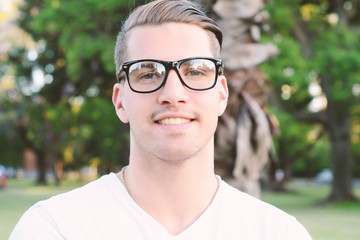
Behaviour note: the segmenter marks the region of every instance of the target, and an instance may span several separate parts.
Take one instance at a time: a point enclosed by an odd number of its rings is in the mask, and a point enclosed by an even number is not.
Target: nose
[[[179,77],[177,73],[173,68],[172,70],[170,70],[165,83],[163,87],[159,90],[160,92],[158,100],[160,104],[164,104],[173,105],[175,106],[182,103],[186,103],[188,101],[189,95],[188,97],[189,90],[184,86]]]

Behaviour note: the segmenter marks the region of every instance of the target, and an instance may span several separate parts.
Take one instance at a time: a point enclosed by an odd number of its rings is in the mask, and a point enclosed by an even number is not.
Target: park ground
[[[354,203],[320,204],[329,193],[330,189],[329,185],[321,185],[315,184],[310,181],[296,181],[295,183],[291,183],[287,186],[288,192],[277,193],[266,191],[262,193],[262,199],[293,215],[307,228],[314,240],[360,239],[360,202]],[[64,192],[87,183],[84,181],[65,181],[64,185],[60,187],[54,187],[53,185],[45,186],[35,186],[33,182],[22,180],[17,180],[11,179],[7,188],[0,192],[0,239],[8,239],[11,231],[25,210],[38,201],[59,193]],[[360,200],[360,187],[358,184],[353,188],[356,195]]]

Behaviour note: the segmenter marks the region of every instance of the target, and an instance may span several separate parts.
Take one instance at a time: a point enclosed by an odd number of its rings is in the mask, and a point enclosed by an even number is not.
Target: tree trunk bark
[[[331,159],[332,169],[334,177],[332,185],[332,190],[328,200],[331,201],[354,201],[356,199],[352,192],[352,185],[351,168],[352,154],[351,131],[351,111],[348,103],[333,99],[335,97],[331,94],[334,80],[329,76],[326,75],[322,76],[321,87],[327,98],[328,102],[325,114],[326,114],[326,124],[324,125],[327,129],[329,133],[331,146]]]
[[[46,160],[45,155],[43,150],[39,149],[35,149],[36,154],[37,158],[38,176],[37,180],[37,184],[41,185],[45,185],[47,184],[46,171]]]
[[[268,84],[258,65],[277,54],[278,50],[273,44],[260,44],[261,28],[267,20],[267,14],[262,10],[266,3],[261,0],[236,0],[232,1],[224,0],[194,0],[207,8],[212,15],[216,16],[217,22],[224,34],[223,49],[221,56],[225,64],[225,71],[229,86],[230,96],[226,112],[222,120],[231,119],[228,123],[220,120],[216,135],[215,156],[215,167],[217,174],[222,173],[224,178],[229,175],[228,181],[236,187],[260,197],[259,179],[269,157],[269,153],[273,147],[269,123],[262,108],[266,106],[268,93]],[[247,107],[241,106],[245,95],[249,95]],[[233,126],[229,122],[234,122],[234,131],[229,131]],[[213,5],[212,11],[209,7]]]
[[[332,185],[332,191],[329,197],[328,201],[352,201],[356,200],[356,199],[352,192],[352,186],[351,165],[352,159],[351,136],[350,132],[351,126],[351,119],[350,110],[341,109],[339,114],[339,111],[332,112],[333,109],[329,108],[328,111],[329,116],[328,120],[328,124],[330,137],[331,147],[331,160],[334,177]]]
[[[290,157],[289,159],[288,152],[288,142],[280,140],[278,143],[278,156],[280,163],[280,167],[283,169],[284,173],[284,181],[288,181],[292,179],[292,172],[293,162]]]
[[[21,140],[23,141],[25,148],[27,148],[31,149],[35,152],[37,161],[38,174],[37,183],[43,185],[47,184],[46,171],[46,160],[44,151],[37,147],[35,147],[35,145],[27,136],[27,130],[25,124],[24,125],[22,121],[19,121],[16,128]]]

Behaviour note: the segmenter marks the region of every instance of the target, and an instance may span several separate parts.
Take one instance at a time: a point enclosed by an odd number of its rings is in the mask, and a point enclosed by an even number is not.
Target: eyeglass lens
[[[183,82],[189,87],[193,89],[206,89],[212,86],[216,78],[216,66],[214,62],[206,59],[193,59],[182,62],[178,67],[178,72]],[[130,66],[128,75],[130,84],[133,89],[137,91],[150,91],[154,90],[160,86],[163,82],[167,74],[166,71],[166,67],[161,63],[153,61],[145,61],[136,63]]]

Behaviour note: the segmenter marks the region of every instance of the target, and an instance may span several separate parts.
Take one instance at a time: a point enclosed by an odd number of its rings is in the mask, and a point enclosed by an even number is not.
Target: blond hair
[[[184,23],[197,25],[208,32],[210,37],[215,56],[219,57],[221,48],[223,35],[220,29],[217,25],[215,21],[210,18],[204,13],[193,3],[186,0],[157,0],[141,6],[137,8],[132,12],[124,23],[121,30],[118,35],[114,55],[117,75],[121,65],[127,58],[127,38],[128,32],[136,26],[149,25],[153,25],[172,22],[179,23]]]

